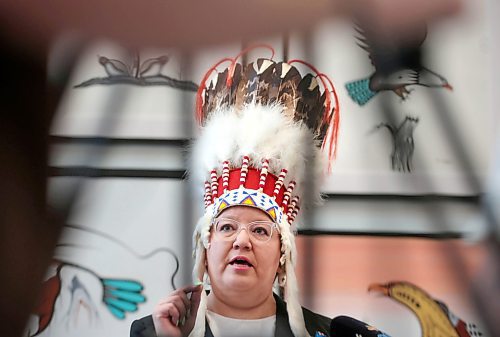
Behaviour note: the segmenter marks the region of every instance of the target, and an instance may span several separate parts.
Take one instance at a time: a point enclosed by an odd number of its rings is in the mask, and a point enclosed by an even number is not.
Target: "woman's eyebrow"
[[[247,222],[243,222],[246,223],[263,222],[271,222],[275,223],[271,220],[265,219],[260,219],[256,220],[252,220]],[[215,218],[218,219],[225,219],[232,220],[238,222],[242,222],[242,221],[233,217],[222,217],[220,218]]]
[[[231,220],[239,222],[240,221],[235,218],[228,216],[230,217],[224,217],[216,218],[216,220],[227,219],[227,220]]]

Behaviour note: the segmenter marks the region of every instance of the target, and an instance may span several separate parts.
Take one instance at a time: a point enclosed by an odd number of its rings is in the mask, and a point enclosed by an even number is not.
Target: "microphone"
[[[358,337],[360,336],[365,337],[391,337],[368,324],[350,317],[346,316],[338,316],[331,321],[330,330],[330,337]]]

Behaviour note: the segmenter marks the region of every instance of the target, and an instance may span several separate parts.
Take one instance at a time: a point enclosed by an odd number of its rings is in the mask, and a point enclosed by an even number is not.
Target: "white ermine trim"
[[[308,337],[309,335],[306,329],[303,315],[302,308],[299,302],[299,294],[298,285],[295,273],[291,264],[287,261],[285,266],[286,272],[286,283],[284,289],[284,296],[287,303],[287,309],[289,320],[290,327],[295,337]]]
[[[204,337],[205,335],[206,314],[207,306],[207,296],[204,288],[201,295],[200,302],[196,317],[195,322],[193,329],[189,335],[189,337]]]
[[[308,337],[309,335],[306,329],[301,306],[299,302],[299,292],[298,285],[294,269],[295,269],[297,254],[295,243],[295,237],[291,229],[290,220],[284,215],[283,221],[279,224],[281,237],[284,265],[284,269],[286,280],[284,287],[284,299],[287,303],[287,310],[291,329],[295,337]]]
[[[194,249],[193,253],[195,262],[193,270],[193,283],[204,282],[206,273],[205,260],[205,252],[209,245],[210,235],[210,229],[212,221],[213,204],[209,205],[204,214],[198,221],[193,236],[193,245]],[[207,305],[207,297],[204,288],[202,291],[201,298],[194,327],[189,336],[192,337],[204,337],[205,331],[205,317]]]
[[[193,234],[193,246],[195,250],[199,242],[204,248],[208,248],[209,241],[210,237],[210,229],[212,222],[213,216],[212,216],[214,209],[214,204],[210,204],[205,211],[204,215],[198,220],[195,230]],[[197,253],[197,251],[194,252]]]

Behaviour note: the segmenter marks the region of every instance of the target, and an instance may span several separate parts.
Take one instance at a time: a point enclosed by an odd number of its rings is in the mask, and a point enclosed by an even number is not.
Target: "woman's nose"
[[[249,249],[252,247],[249,234],[248,233],[246,228],[242,228],[237,234],[235,239],[233,243],[233,248],[238,249],[244,248],[245,249]]]

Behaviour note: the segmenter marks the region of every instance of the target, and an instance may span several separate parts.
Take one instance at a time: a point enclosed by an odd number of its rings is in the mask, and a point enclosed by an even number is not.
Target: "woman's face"
[[[215,229],[212,225],[210,241],[210,246],[207,250],[207,266],[212,288],[215,293],[239,291],[253,292],[257,297],[259,292],[263,294],[271,292],[272,288],[279,265],[280,255],[280,239],[277,229],[273,228],[271,239],[267,242],[257,240],[250,236],[246,229],[240,230],[232,240],[228,240],[215,233]],[[270,217],[263,211],[255,208],[244,206],[234,206],[225,210],[217,217],[235,220],[243,226],[255,221],[270,221]]]

